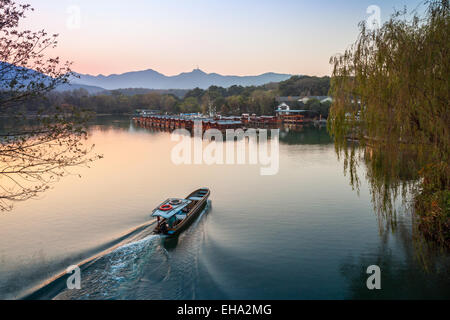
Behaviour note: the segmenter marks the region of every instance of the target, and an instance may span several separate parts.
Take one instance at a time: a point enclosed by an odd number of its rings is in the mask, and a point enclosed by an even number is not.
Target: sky
[[[269,72],[323,76],[331,74],[330,57],[343,51],[357,39],[359,21],[376,18],[378,11],[382,23],[397,9],[408,8],[415,9],[421,1],[417,0],[269,0],[56,0],[18,0],[32,5],[36,11],[29,13],[20,27],[36,30],[44,29],[50,33],[59,33],[58,47],[47,53],[74,62],[73,70],[80,73],[108,75],[140,70],[153,69],[166,75],[173,75],[199,68],[208,73],[214,72],[226,75],[254,75]],[[368,10],[369,6],[376,6],[379,10]]]

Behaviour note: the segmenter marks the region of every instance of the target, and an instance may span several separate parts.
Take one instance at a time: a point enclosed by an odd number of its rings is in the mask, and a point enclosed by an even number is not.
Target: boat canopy
[[[152,216],[154,217],[158,217],[158,216],[163,218],[168,219],[177,214],[184,208],[189,204],[193,201],[191,201],[186,199],[170,198],[164,202],[159,206],[155,209],[153,211]],[[164,205],[171,205],[172,209],[165,211],[159,208]],[[180,204],[173,205],[169,203],[172,202],[177,202]]]

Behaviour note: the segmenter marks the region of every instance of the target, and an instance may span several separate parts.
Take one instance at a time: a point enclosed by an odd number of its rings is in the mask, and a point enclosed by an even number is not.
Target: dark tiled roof
[[[311,99],[316,99],[320,101],[324,100],[331,97],[327,96],[306,96],[301,98],[302,99],[306,98]]]
[[[288,96],[284,97],[277,97],[276,100],[278,102],[291,102],[296,101],[300,99],[300,96]]]

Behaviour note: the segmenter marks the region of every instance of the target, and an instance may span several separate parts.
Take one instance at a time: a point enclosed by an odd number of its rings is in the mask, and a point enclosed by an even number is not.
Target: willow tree
[[[70,63],[62,63],[58,57],[50,57],[46,54],[48,50],[55,47],[57,35],[49,35],[43,30],[38,31],[24,30],[19,24],[25,17],[26,13],[32,9],[28,4],[18,4],[12,0],[0,0],[0,115],[2,119],[0,130],[0,210],[10,209],[13,202],[28,199],[48,189],[51,182],[68,173],[68,168],[84,164],[98,157],[87,157],[91,147],[85,146],[86,132],[85,128],[87,113],[69,106],[58,106],[54,109],[36,110],[31,119],[29,112],[23,110],[24,105],[32,99],[41,98],[61,84],[67,83],[71,74]]]
[[[343,54],[330,58],[334,67],[330,92],[334,99],[330,112],[329,130],[334,136],[337,153],[344,156],[345,169],[350,175],[352,183],[357,186],[359,181],[356,168],[361,161],[367,165],[368,178],[376,207],[390,222],[395,224],[394,200],[400,192],[404,199],[411,193],[419,227],[427,237],[450,246],[450,172],[449,168],[450,118],[449,106],[450,40],[449,0],[426,2],[427,9],[423,16],[410,15],[405,11],[396,13],[379,29],[369,29],[364,23],[360,23],[360,33],[356,42]]]

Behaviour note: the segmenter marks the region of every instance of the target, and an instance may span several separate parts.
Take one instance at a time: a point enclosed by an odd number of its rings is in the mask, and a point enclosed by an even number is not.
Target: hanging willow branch
[[[395,225],[395,212],[393,204],[400,190],[405,199],[408,188],[413,192],[416,211],[420,218],[421,227],[429,237],[450,246],[450,171],[449,167],[450,121],[449,103],[450,47],[450,29],[449,0],[427,1],[428,9],[424,17],[415,16],[408,18],[406,11],[395,13],[390,20],[377,30],[369,30],[364,23],[360,23],[360,33],[358,39],[344,54],[333,57],[330,62],[334,65],[331,90],[334,101],[330,111],[329,131],[334,135],[338,154],[342,155],[352,181],[357,181],[356,168],[361,161],[368,167],[367,173],[376,209]],[[349,144],[349,140],[356,140],[359,144]]]

